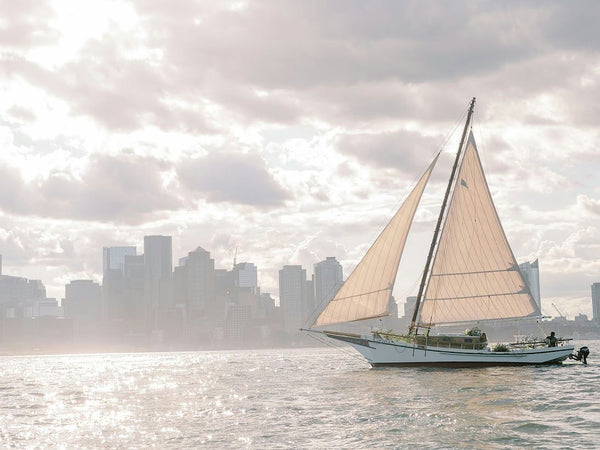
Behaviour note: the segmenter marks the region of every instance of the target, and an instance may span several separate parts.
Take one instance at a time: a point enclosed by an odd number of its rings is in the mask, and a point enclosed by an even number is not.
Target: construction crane
[[[237,256],[238,248],[236,245],[235,250],[233,261],[233,268],[235,268],[237,260]]]
[[[558,313],[561,318],[565,318],[565,317],[554,303],[552,303],[552,305],[554,308]]]

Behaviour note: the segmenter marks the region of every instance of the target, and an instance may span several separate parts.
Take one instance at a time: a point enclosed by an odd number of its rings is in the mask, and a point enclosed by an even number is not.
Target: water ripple
[[[32,447],[154,447],[295,448],[401,448],[410,446],[444,448],[468,447],[473,448],[507,447],[594,448],[600,440],[600,411],[595,390],[600,378],[600,367],[593,358],[600,353],[599,342],[589,342],[593,357],[588,366],[577,364],[547,367],[491,368],[462,370],[440,369],[371,369],[366,363],[329,348],[286,350],[9,357],[0,358],[3,374],[0,385],[0,440],[3,446]]]

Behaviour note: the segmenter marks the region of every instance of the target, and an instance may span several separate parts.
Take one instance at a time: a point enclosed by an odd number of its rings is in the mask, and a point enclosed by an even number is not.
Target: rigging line
[[[318,305],[317,304],[316,294],[316,290],[313,282],[313,291],[314,299],[315,303],[312,311],[305,321],[303,323],[303,327],[307,328],[311,328],[316,321],[321,312],[325,309],[325,306],[329,303],[330,299],[329,300],[321,299]]]
[[[517,269],[511,268],[506,269],[488,270],[481,271],[465,272],[450,273],[446,273],[432,274],[431,277],[453,276],[468,275],[488,274],[495,273],[513,272]]]
[[[351,350],[344,344],[338,344],[334,341],[330,339],[320,337],[309,333],[308,335],[313,339],[333,349],[337,350],[346,355],[354,358],[361,361],[364,361],[364,359]]]
[[[496,293],[485,293],[468,296],[456,296],[441,298],[436,298],[435,301],[443,301],[458,300],[479,299],[491,297],[498,297],[516,295],[527,295],[527,292],[521,291],[514,291],[516,292]]]
[[[463,122],[464,117],[468,114],[468,106],[471,102],[469,101],[461,114],[455,122],[453,127],[450,132],[446,134],[435,149],[430,155],[430,159],[435,155],[441,153],[444,149],[450,140],[453,135],[455,134],[457,129]],[[423,175],[429,168],[430,164],[426,164],[425,169],[419,172],[416,177],[414,177],[409,186],[408,194],[406,194],[402,200],[402,203],[408,197],[416,185]]]
[[[456,121],[453,128],[451,130],[443,139],[435,152],[441,152],[445,146],[446,146],[450,139],[455,133],[457,129],[463,122],[464,118],[468,112],[468,108],[470,100],[463,109],[463,111],[460,116]]]
[[[513,317],[508,317],[489,319],[477,319],[458,321],[439,322],[435,325],[444,326],[449,326],[466,324],[475,323],[491,323],[493,324],[497,322],[517,322],[537,319],[539,316],[524,316],[526,317],[518,316]],[[419,326],[427,325],[427,323],[420,323]]]
[[[331,298],[329,301],[321,301],[319,305],[315,304],[313,309],[310,315],[306,319],[303,323],[303,328],[312,328],[318,319],[320,315],[325,309],[330,302]],[[315,301],[316,304],[316,298]]]
[[[351,298],[360,297],[367,295],[368,295],[385,291],[389,291],[391,288],[391,286],[388,286],[388,287],[381,289],[373,291],[362,293],[357,294],[344,297],[335,298],[331,300],[330,299],[330,303],[342,300],[351,299]]]
[[[547,336],[547,334],[543,327],[542,326],[539,320],[536,321],[536,322],[539,328],[542,333],[543,336]]]
[[[489,175],[488,170],[489,166],[487,160],[487,150],[485,145],[486,141],[483,135],[483,128],[480,120],[479,110],[475,111],[474,124],[477,130],[477,133],[480,139],[478,139],[480,143],[479,147],[481,148],[481,152],[483,161],[483,168],[485,173]]]

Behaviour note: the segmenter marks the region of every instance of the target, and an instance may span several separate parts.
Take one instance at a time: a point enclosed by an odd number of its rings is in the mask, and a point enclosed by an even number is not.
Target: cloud
[[[26,108],[16,105],[14,105],[8,109],[7,112],[10,116],[20,121],[27,122],[32,122],[36,117],[34,113],[30,110]]]
[[[170,169],[165,164],[155,159],[122,154],[118,156],[100,155],[92,156],[81,178],[77,179],[69,173],[54,171],[46,178],[38,178],[29,183],[23,181],[18,170],[7,166],[0,167],[0,207],[5,213],[40,217],[118,223],[139,223],[152,218],[159,212],[180,208],[184,204],[176,195],[166,189],[162,182],[161,173]]]
[[[225,202],[269,208],[283,205],[285,201],[291,198],[289,193],[282,188],[268,171],[263,160],[256,156],[250,154],[232,153],[212,153],[205,157],[182,161],[177,168],[180,181],[184,186],[205,196],[206,200],[210,202]]]
[[[342,153],[353,156],[361,162],[380,168],[397,170],[415,176],[423,167],[426,162],[431,156],[441,138],[436,139],[422,135],[416,132],[406,131],[394,131],[396,132],[349,134],[338,136],[335,142],[336,148]]]
[[[136,5],[138,13],[147,21],[147,26],[162,32],[152,35],[152,42],[167,50],[167,58],[179,66],[190,63],[188,55],[201,55],[199,59],[191,62],[190,71],[216,71],[229,80],[271,88],[304,88],[318,84],[356,83],[393,78],[416,81],[457,77],[474,71],[493,70],[508,60],[519,59],[529,55],[535,47],[531,29],[535,29],[537,14],[529,8],[512,4],[512,13],[527,17],[520,26],[514,22],[510,13],[487,2],[478,7],[459,4],[446,8],[433,4],[425,6],[418,2],[371,2],[280,2],[275,9],[270,2],[250,2],[240,9],[220,8],[174,8],[169,4],[169,14],[165,14],[166,3],[158,2]],[[498,13],[490,15],[490,9]]]
[[[2,19],[0,23],[0,46],[7,48],[30,48],[34,46],[48,45],[57,41],[59,37],[58,31],[49,24],[54,15],[54,11],[45,3],[34,0],[21,0],[17,1],[7,0],[0,0],[0,9],[2,12]]]
[[[587,196],[582,194],[577,196],[577,205],[581,207],[586,211],[595,215],[600,215],[600,200],[592,199]]]
[[[564,83],[564,69],[576,70],[567,59],[556,58],[557,52],[576,52],[589,32],[581,31],[576,39],[568,37],[578,23],[588,24],[577,8],[553,2],[541,13],[537,5],[528,2],[512,3],[510,7],[494,2],[446,6],[442,3],[398,2],[279,2],[276,8],[269,2],[250,2],[237,9],[228,4],[153,1],[135,4],[138,16],[136,34],[114,25],[100,38],[88,41],[70,62],[53,70],[5,61],[9,71],[69,102],[72,115],[87,115],[111,130],[130,131],[147,125],[202,134],[215,133],[219,116],[232,117],[238,122],[299,123],[305,117],[333,123],[398,118],[452,120],[474,90],[504,97],[518,86],[529,87],[528,96],[544,87]],[[498,73],[517,66],[512,76],[504,77],[502,93],[498,88]],[[50,12],[32,10],[31,15],[41,22]],[[518,69],[528,59],[535,59],[538,66]]]

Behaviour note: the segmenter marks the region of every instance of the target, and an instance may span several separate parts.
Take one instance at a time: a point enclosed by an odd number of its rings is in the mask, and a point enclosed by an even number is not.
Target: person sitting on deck
[[[553,330],[548,337],[547,336],[546,341],[549,347],[556,347],[558,339],[556,338],[555,333]]]

